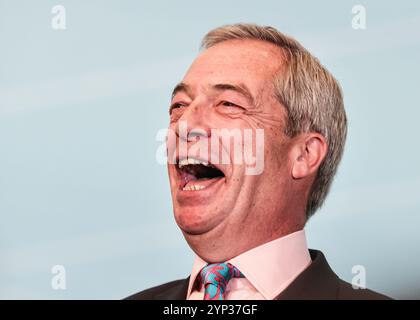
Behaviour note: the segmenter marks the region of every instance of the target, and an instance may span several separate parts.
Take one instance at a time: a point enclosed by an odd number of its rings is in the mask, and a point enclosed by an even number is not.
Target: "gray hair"
[[[288,116],[285,134],[292,137],[305,132],[316,132],[324,136],[328,145],[328,151],[326,156],[319,168],[315,179],[310,191],[306,208],[306,214],[308,219],[322,206],[329,191],[334,176],[342,156],[347,133],[347,120],[340,86],[335,78],[320,63],[318,59],[313,56],[296,40],[280,32],[273,27],[250,24],[236,24],[219,27],[206,34],[202,41],[201,48],[206,49],[224,41],[246,39],[266,41],[276,45],[284,51],[286,65],[285,69],[278,73],[274,82],[277,98],[285,108]]]

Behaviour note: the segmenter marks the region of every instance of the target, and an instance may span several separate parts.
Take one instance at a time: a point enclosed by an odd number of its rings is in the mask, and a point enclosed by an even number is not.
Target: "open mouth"
[[[186,158],[178,161],[177,170],[181,181],[180,186],[182,190],[187,191],[197,191],[202,190],[206,188],[216,182],[220,180],[225,178],[225,174],[219,169],[215,166],[205,161],[193,158]]]

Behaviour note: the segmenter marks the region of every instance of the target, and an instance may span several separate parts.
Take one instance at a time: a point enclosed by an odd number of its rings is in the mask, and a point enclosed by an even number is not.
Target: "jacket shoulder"
[[[184,292],[185,290],[185,296],[188,284],[188,278],[186,279],[181,279],[162,284],[139,292],[132,295],[128,297],[124,298],[124,300],[156,300],[175,299],[173,300],[181,299],[185,299]]]
[[[343,300],[391,300],[393,299],[387,296],[368,289],[356,288],[356,289],[350,284],[338,278],[339,283],[338,288],[338,299]]]

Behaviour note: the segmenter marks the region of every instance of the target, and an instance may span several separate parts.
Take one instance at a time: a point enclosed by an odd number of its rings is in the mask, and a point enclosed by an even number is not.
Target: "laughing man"
[[[168,143],[168,155],[173,154],[173,161],[169,161],[168,168],[175,220],[196,257],[189,277],[161,285],[133,295],[128,299],[190,299],[211,300],[254,299],[386,299],[387,297],[366,289],[356,288],[340,279],[330,268],[322,252],[308,249],[304,229],[306,222],[324,202],[343,153],[347,129],[346,117],[340,87],[332,75],[298,42],[273,28],[247,24],[237,24],[218,28],[209,32],[202,41],[202,50],[173,92],[170,110],[170,129],[176,136],[173,143]],[[251,132],[252,147],[246,146],[245,137],[237,143],[223,137],[223,131]],[[250,165],[244,160],[251,152],[256,163],[262,159],[262,170],[249,171]],[[208,153],[196,147],[197,141],[206,142]],[[233,158],[240,153],[235,148],[242,152],[242,161]],[[264,139],[257,139],[257,133],[262,131]],[[227,157],[221,162],[221,153]]]

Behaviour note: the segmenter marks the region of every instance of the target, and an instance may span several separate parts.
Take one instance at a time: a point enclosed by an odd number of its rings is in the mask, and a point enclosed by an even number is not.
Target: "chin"
[[[181,230],[186,234],[191,235],[198,235],[205,234],[214,229],[221,224],[226,215],[222,212],[214,210],[210,207],[206,206],[186,206],[188,207],[176,208],[174,212],[176,222]]]

